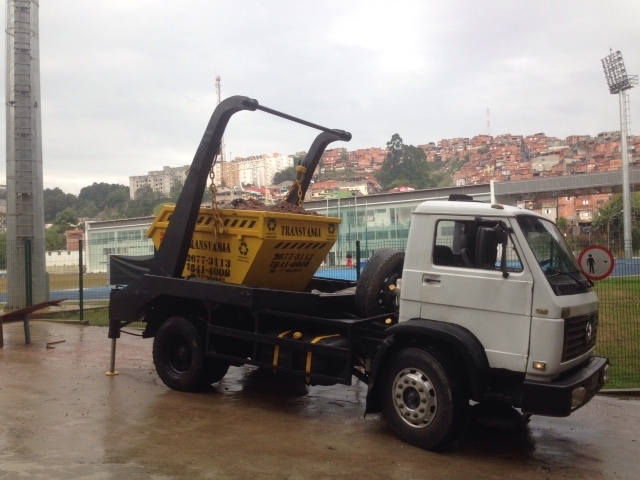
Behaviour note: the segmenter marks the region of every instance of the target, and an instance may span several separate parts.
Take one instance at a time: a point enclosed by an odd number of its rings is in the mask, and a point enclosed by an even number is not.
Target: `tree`
[[[130,218],[148,216],[152,215],[155,208],[158,204],[165,203],[171,203],[171,199],[165,196],[160,192],[155,192],[150,186],[146,185],[136,191],[135,199],[129,202],[128,203],[125,212],[125,216]]]
[[[56,218],[57,213],[68,208],[75,206],[78,200],[76,196],[71,194],[66,194],[59,188],[57,187],[53,189],[45,189],[43,193],[44,215],[44,219],[46,223],[51,223]]]
[[[388,153],[380,169],[375,175],[377,180],[382,186],[384,190],[390,190],[392,184],[397,185],[398,181],[402,180],[404,185],[407,185],[417,189],[424,189],[437,184],[432,181],[430,177],[430,167],[426,160],[426,154],[421,148],[411,145],[405,145],[400,135],[396,133],[387,144]]]
[[[297,172],[296,172],[296,166],[292,166],[282,170],[275,173],[273,178],[272,183],[276,185],[286,181],[295,181]]]
[[[126,187],[113,190],[107,195],[106,202],[107,207],[113,209],[120,209],[124,208],[129,200],[129,187]]]
[[[77,217],[85,219],[90,219],[95,217],[99,212],[98,208],[93,201],[86,201],[81,204],[75,209]]]
[[[65,229],[64,229],[59,225],[53,225],[45,230],[45,247],[47,251],[63,250],[66,249],[66,238],[64,234]]]
[[[172,203],[176,203],[182,191],[184,184],[181,180],[177,179],[172,187],[171,187],[170,192],[169,199],[170,197]]]
[[[94,182],[93,185],[82,188],[78,197],[78,200],[83,201],[93,201],[100,212],[107,206],[107,201],[110,193],[117,190],[126,189],[127,195],[129,188],[122,185],[116,184],[98,183]]]
[[[567,218],[561,216],[557,219],[556,224],[560,230],[561,232],[565,233],[568,227],[568,222]]]
[[[56,217],[52,223],[60,228],[65,231],[69,229],[74,228],[78,225],[78,218],[76,212],[73,208],[68,208],[56,214]]]
[[[606,238],[608,248],[612,244],[619,243],[623,235],[623,199],[621,194],[617,194],[612,196],[606,204],[598,209],[597,215],[592,223],[592,228]],[[640,193],[634,193],[631,197],[632,243],[634,249],[640,244]]]

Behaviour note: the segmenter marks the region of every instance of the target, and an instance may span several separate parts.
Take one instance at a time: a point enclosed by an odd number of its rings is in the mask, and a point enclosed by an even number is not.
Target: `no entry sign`
[[[613,271],[615,264],[614,258],[610,251],[604,247],[595,245],[584,248],[578,256],[578,263],[584,274],[591,280],[601,280],[608,277]]]

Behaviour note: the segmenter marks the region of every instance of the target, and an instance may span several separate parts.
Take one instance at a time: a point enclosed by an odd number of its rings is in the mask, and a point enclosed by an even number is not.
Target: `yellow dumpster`
[[[298,291],[302,291],[325,258],[337,239],[338,229],[341,219],[331,217],[264,211],[202,208],[201,207],[182,276],[195,276],[199,278],[249,286]],[[164,206],[147,232],[147,236],[152,239],[155,247],[159,248],[174,210],[174,206]],[[216,232],[214,217],[216,210],[222,222]]]

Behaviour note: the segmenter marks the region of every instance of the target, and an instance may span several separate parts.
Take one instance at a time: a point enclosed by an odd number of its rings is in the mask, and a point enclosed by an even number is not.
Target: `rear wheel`
[[[193,323],[183,317],[170,317],[160,327],[155,336],[153,347],[153,358],[157,373],[165,385],[172,389],[182,391],[192,391],[202,386],[205,379],[206,367],[203,339]]]
[[[214,358],[205,358],[205,366],[204,371],[202,377],[202,385],[210,385],[219,381],[223,379],[227,372],[230,366],[229,362],[220,359]]]
[[[408,443],[426,449],[434,449],[454,440],[460,433],[464,425],[468,401],[458,383],[455,373],[448,374],[445,364],[431,352],[416,348],[406,348],[396,353],[390,360],[382,379],[381,402],[383,415],[390,426],[399,438]]]
[[[356,287],[355,298],[356,312],[363,317],[368,317],[397,312],[398,307],[397,298],[393,291],[393,288],[402,274],[404,259],[404,252],[389,248],[378,250],[368,261],[365,268],[360,276]]]

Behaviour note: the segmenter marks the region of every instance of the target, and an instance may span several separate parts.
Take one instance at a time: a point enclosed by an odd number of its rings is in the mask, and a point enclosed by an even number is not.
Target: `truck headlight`
[[[577,387],[572,391],[571,402],[571,408],[576,408],[582,405],[586,394],[586,389],[583,387]]]
[[[610,365],[607,364],[604,369],[603,376],[603,384],[608,383],[610,379]]]

